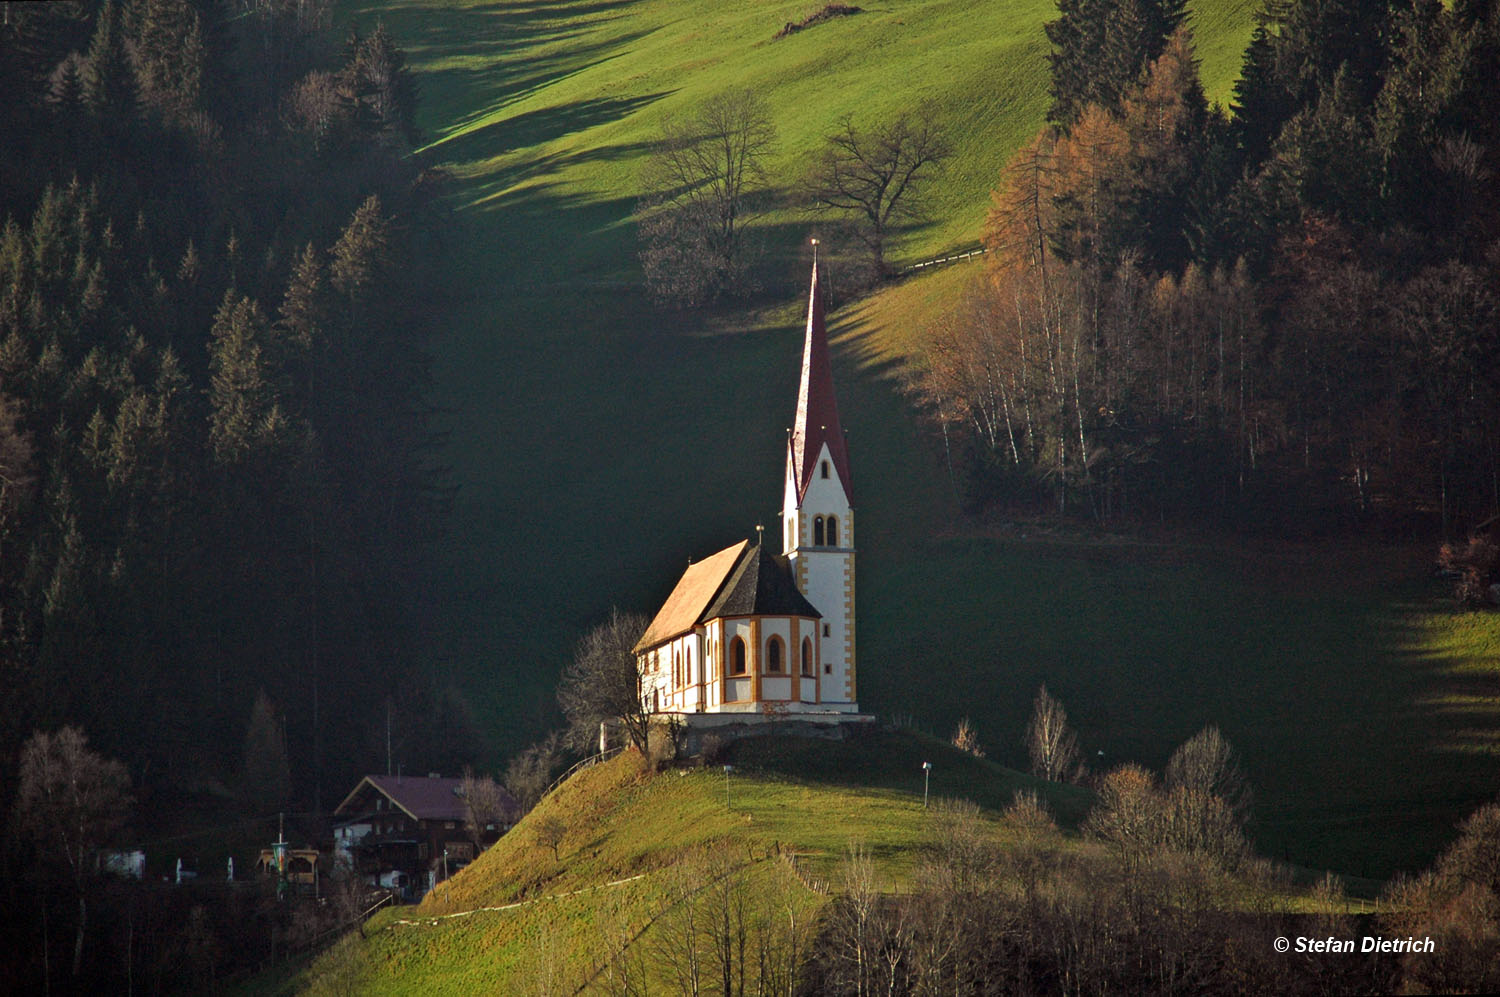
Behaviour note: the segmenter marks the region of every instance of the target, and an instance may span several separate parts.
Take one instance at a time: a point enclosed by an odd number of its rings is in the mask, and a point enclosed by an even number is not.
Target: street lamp
[[[733,769],[733,765],[725,764],[723,768],[725,779],[726,809],[730,809],[730,798],[729,777]]]
[[[930,773],[933,765],[928,761],[923,761],[922,766],[924,773],[924,809],[928,807],[928,794],[930,782]]]

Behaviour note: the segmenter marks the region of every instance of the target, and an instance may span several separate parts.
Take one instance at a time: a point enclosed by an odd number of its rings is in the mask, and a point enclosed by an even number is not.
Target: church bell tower
[[[826,333],[824,295],[815,254],[812,276],[797,408],[794,424],[788,435],[786,473],[782,520],[783,548],[800,591],[822,615],[817,652],[822,706],[843,712],[856,712],[855,619],[855,539],[847,445],[838,416]]]

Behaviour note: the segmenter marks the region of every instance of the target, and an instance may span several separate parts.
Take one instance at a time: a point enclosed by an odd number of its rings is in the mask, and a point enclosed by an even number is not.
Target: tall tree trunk
[[[79,913],[73,955],[72,975],[75,980],[80,976],[87,920],[87,913],[86,900],[81,883],[79,889]]]

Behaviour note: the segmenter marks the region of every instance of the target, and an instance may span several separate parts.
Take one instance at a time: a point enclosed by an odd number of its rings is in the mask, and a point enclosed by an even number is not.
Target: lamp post
[[[928,802],[930,779],[930,774],[932,767],[930,761],[923,761],[922,766],[924,773],[924,809],[928,808]]]
[[[733,769],[733,765],[725,764],[723,768],[725,779],[726,809],[730,809],[730,788],[729,777]]]

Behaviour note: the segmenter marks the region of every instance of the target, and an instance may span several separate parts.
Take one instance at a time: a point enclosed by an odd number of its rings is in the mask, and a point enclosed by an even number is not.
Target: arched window
[[[828,546],[838,546],[837,531],[837,522],[836,517],[831,516],[827,518],[826,527],[826,538]]]
[[[820,546],[824,545],[824,521],[822,516],[816,516],[814,522],[814,546]]]
[[[813,650],[813,643],[810,637],[803,639],[802,645],[801,666],[801,675],[810,677],[814,675]]]
[[[683,684],[681,678],[681,663],[680,652],[674,651],[672,659],[672,668],[673,666],[672,677],[674,686],[680,686]]]
[[[829,466],[829,462],[825,460],[821,462],[821,478],[826,479],[830,478]]]
[[[743,675],[747,672],[746,653],[746,645],[742,638],[737,636],[732,640],[730,649],[731,667],[731,675]]]
[[[781,637],[772,635],[767,642],[767,673],[780,674],[784,671],[784,649]]]

